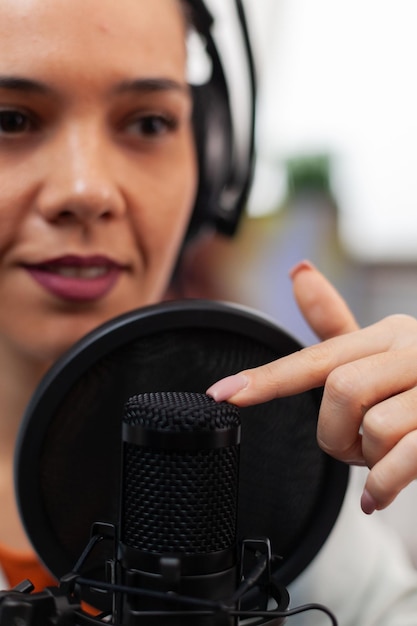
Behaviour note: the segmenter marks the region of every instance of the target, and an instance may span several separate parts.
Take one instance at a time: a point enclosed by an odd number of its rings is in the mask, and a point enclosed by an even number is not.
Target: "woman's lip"
[[[93,255],[85,256],[73,254],[69,254],[47,259],[38,262],[26,263],[26,267],[34,267],[41,268],[53,265],[60,266],[88,267],[95,266],[105,266],[122,268],[124,265],[104,255]]]
[[[86,302],[96,300],[105,296],[116,284],[123,270],[123,266],[103,256],[95,256],[83,257],[71,255],[61,256],[36,264],[25,265],[25,269],[34,280],[51,294],[65,300],[80,302]]]

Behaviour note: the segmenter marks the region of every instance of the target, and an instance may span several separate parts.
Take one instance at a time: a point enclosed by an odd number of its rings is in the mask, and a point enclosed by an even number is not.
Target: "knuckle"
[[[355,403],[355,399],[360,393],[361,383],[362,377],[354,362],[338,367],[331,371],[327,378],[325,386],[327,397],[334,405],[347,405],[349,406]]]
[[[410,344],[413,338],[417,333],[417,319],[412,316],[407,314],[398,313],[389,316],[380,322],[383,326],[384,324],[385,332],[389,332],[392,344],[396,344],[403,341],[405,337],[405,341]]]
[[[257,371],[255,370],[248,370],[248,374],[252,376],[250,377],[255,380],[255,385],[260,382],[256,378],[262,377],[262,385],[268,389],[274,390],[278,385],[277,381],[276,368],[275,362],[273,361],[267,363],[263,365],[261,369]]]
[[[372,406],[365,412],[363,420],[363,431],[365,436],[371,441],[384,444],[384,448],[391,448],[402,437],[408,432],[411,435],[417,425],[417,419],[415,416],[416,388],[413,388],[410,393],[400,393],[391,397],[388,401],[383,401]]]
[[[413,463],[415,469],[415,473],[414,478],[417,478],[417,429],[407,434],[405,438],[407,451],[407,456],[410,463]]]
[[[373,406],[367,410],[364,416],[362,425],[364,434],[366,438],[372,441],[377,442],[383,441],[387,443],[396,435],[396,421],[391,411],[387,410],[386,406],[382,403]]]
[[[303,349],[299,351],[308,367],[313,371],[319,372],[324,375],[326,374],[334,359],[334,352],[332,342],[328,340]]]
[[[416,327],[417,321],[414,317],[408,314],[396,313],[396,314],[389,315],[387,319],[390,320],[391,324],[396,327],[400,326],[401,327],[408,326]]]
[[[318,434],[317,441],[320,448],[327,454],[340,461],[355,464],[361,464],[363,458],[357,441],[350,444],[343,445],[340,443],[327,441],[325,437]]]

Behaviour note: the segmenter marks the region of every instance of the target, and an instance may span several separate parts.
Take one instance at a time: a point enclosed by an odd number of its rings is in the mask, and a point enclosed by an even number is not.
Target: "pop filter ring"
[[[54,414],[73,385],[101,358],[141,337],[158,334],[167,330],[184,329],[208,329],[247,336],[259,343],[276,349],[282,356],[300,349],[301,345],[269,319],[246,307],[200,300],[188,300],[179,302],[169,302],[140,309],[123,315],[101,326],[82,339],[54,365],[41,382],[29,404],[23,420],[18,439],[15,458],[15,476],[17,500],[23,523],[35,549],[49,570],[58,578],[67,573],[74,564],[68,562],[68,556],[51,529],[50,521],[44,507],[44,496],[42,492],[39,471],[44,441]],[[322,453],[325,470],[323,482],[315,511],[296,546],[275,572],[274,577],[278,582],[287,585],[301,573],[316,555],[327,538],[338,516],[347,486],[349,471],[347,466]],[[308,391],[317,407],[317,416],[321,397],[321,390]],[[78,555],[73,555],[73,561],[77,561]]]

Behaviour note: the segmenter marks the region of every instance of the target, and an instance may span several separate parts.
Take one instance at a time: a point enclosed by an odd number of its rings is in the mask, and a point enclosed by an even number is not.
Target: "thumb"
[[[304,318],[319,339],[324,340],[353,331],[358,329],[358,325],[353,314],[342,297],[326,278],[308,261],[302,261],[290,271],[290,276],[293,282],[293,290],[295,299]]]

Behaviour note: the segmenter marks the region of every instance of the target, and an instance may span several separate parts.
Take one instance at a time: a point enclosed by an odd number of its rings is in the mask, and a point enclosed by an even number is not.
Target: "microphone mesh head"
[[[215,402],[211,397],[204,394],[185,392],[153,392],[133,396],[125,403],[124,422],[131,425],[139,425],[152,430],[173,432],[200,431],[214,431],[218,429],[228,429],[240,426],[239,412],[236,406],[224,402],[220,403]]]
[[[206,554],[230,548],[234,544],[236,536],[239,454],[239,444],[215,448],[211,447],[182,450],[143,446],[132,443],[124,443],[122,501],[122,541],[129,547],[152,553]],[[124,423],[159,432],[209,433],[238,428],[240,424],[238,408],[226,403],[217,403],[211,398],[202,394],[182,392],[147,393],[132,397],[125,406]]]

